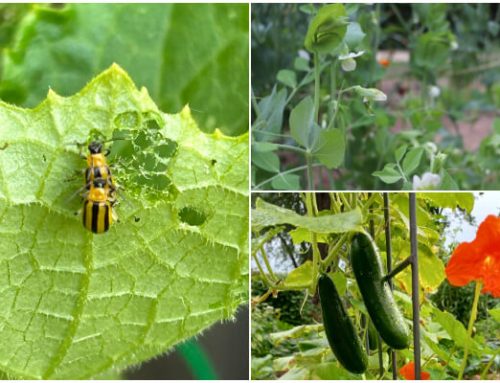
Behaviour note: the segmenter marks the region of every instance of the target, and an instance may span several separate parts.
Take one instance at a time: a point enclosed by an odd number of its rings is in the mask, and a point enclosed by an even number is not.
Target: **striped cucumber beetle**
[[[92,184],[95,179],[100,178],[104,180],[108,183],[109,188],[114,191],[115,187],[113,179],[112,174],[108,165],[106,157],[109,151],[103,152],[103,146],[101,142],[97,141],[92,141],[88,146],[89,153],[87,157],[83,157],[87,159],[87,167],[85,172],[86,188],[89,190]]]
[[[86,195],[83,206],[83,224],[85,228],[94,233],[98,234],[107,232],[112,223],[116,218],[113,207],[116,201],[109,188],[109,181],[102,178],[95,178],[90,186],[90,188]]]

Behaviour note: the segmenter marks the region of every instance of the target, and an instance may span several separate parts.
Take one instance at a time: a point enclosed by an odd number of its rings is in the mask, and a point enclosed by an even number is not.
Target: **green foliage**
[[[163,114],[143,87],[140,91],[120,67],[114,65],[94,79],[76,95],[66,98],[50,91],[45,101],[33,109],[24,109],[0,102],[0,206],[2,225],[0,236],[0,338],[0,371],[14,378],[35,379],[76,379],[105,377],[164,352],[177,343],[198,333],[216,321],[231,317],[238,306],[247,300],[248,244],[247,135],[228,137],[217,131],[209,135],[199,130],[187,107],[175,115]],[[73,142],[86,143],[97,135],[108,140],[115,134],[122,136],[121,147],[112,147],[121,204],[115,207],[120,219],[106,234],[95,235],[84,229],[80,217],[73,214],[80,206],[76,195],[83,184],[82,169],[86,166]]]
[[[498,106],[498,60],[500,27],[493,7],[488,4],[333,4],[329,5],[259,4],[252,8],[252,70],[253,96],[252,188],[262,190],[296,190],[301,189],[354,190],[396,189],[401,190],[471,190],[498,189],[500,178],[495,170],[498,166],[498,134],[493,121],[492,134],[482,129],[479,148],[470,149],[467,140],[476,133],[472,130],[475,123],[488,124]],[[393,49],[409,52],[409,61],[397,58],[391,63]],[[378,62],[381,55],[388,56],[388,67]],[[271,142],[275,145],[263,151],[259,144]]]
[[[139,85],[147,87],[153,100],[164,110],[171,112],[179,112],[187,102],[193,110],[195,118],[204,131],[212,132],[217,128],[230,135],[238,135],[248,130],[248,4],[67,4],[63,6],[33,5],[18,27],[15,38],[4,53],[2,80],[0,84],[0,96],[3,100],[30,107],[37,105],[44,97],[49,86],[58,93],[66,96],[74,93],[86,84],[88,80],[115,62],[127,70]]]
[[[255,242],[261,243],[265,226],[267,266],[260,267],[265,273],[252,276],[253,295],[267,298],[265,302],[279,308],[279,313],[273,313],[275,320],[286,321],[295,326],[287,329],[272,328],[271,316],[267,316],[266,353],[252,358],[252,378],[277,379],[356,379],[356,375],[351,374],[342,367],[330,350],[322,326],[314,324],[321,321],[317,311],[307,312],[311,301],[317,303],[316,296],[304,301],[304,293],[310,293],[320,273],[329,273],[361,338],[366,338],[366,323],[361,320],[361,314],[366,314],[366,308],[353,274],[350,257],[351,235],[360,231],[355,227],[337,233],[334,224],[330,224],[330,232],[326,233],[298,218],[320,221],[326,217],[335,217],[358,210],[361,214],[359,225],[362,230],[368,230],[371,220],[374,226],[374,237],[381,254],[381,261],[385,263],[384,205],[380,194],[352,193],[311,194],[316,197],[316,204],[310,201],[309,195],[302,195],[303,204],[296,201],[300,194],[262,194],[272,205],[257,198],[253,212]],[[458,214],[469,214],[474,207],[474,195],[470,193],[417,193],[417,234],[419,257],[421,356],[425,364],[424,370],[430,372],[432,379],[457,379],[467,339],[466,325],[472,304],[472,294],[463,294],[464,288],[450,292],[451,287],[445,288],[445,264],[441,258],[445,252],[443,235],[448,219],[441,213],[444,208],[454,209]],[[497,364],[495,356],[498,352],[499,317],[498,300],[483,295],[480,302],[480,312],[473,337],[469,341],[470,354],[466,378],[496,370]],[[409,199],[407,194],[393,193],[389,195],[392,241],[392,260],[393,266],[410,256],[409,233]],[[409,267],[393,278],[395,303],[401,312],[403,325],[412,326],[411,273]],[[294,256],[308,254],[307,260],[284,274],[271,271],[280,264],[282,249],[275,245],[274,235],[286,230],[295,246]],[[369,354],[365,379],[392,379],[387,356],[388,346],[382,341],[383,375],[379,373],[377,349]],[[414,359],[413,342],[408,347],[397,351],[398,369]],[[310,216],[303,208],[316,205],[319,210],[317,215]],[[263,317],[252,317],[252,327],[259,327]],[[265,254],[254,257],[254,263],[262,263]],[[256,308],[261,304],[255,298]],[[277,303],[286,298],[286,303]],[[404,154],[399,153],[400,161]]]
[[[270,297],[265,303],[273,307],[279,312],[279,321],[295,326],[306,324],[313,324],[316,320],[320,318],[320,311],[318,306],[312,303],[311,297],[305,300],[304,291],[282,291],[275,297]],[[265,283],[256,276],[252,276],[252,296],[259,296],[264,294],[267,290]],[[264,355],[266,354],[258,354],[258,356]],[[252,313],[252,321],[254,321],[253,316]],[[254,322],[258,322],[257,318]]]
[[[450,313],[465,326],[468,324],[474,295],[474,288],[473,284],[462,287],[456,287],[452,286],[445,280],[439,287],[439,289],[431,297],[432,300],[440,310],[446,311]],[[496,299],[489,295],[485,294],[480,296],[478,310],[478,321],[488,318],[488,309],[492,309],[495,305],[500,303],[500,299]]]

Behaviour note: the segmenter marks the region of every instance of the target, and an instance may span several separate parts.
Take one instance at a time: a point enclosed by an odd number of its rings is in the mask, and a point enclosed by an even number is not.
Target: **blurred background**
[[[145,363],[134,370],[128,371],[123,378],[132,379],[215,379],[248,380],[249,374],[248,366],[249,362],[249,319],[248,305],[238,311],[235,322],[227,322],[213,326],[196,338],[176,348],[163,357]]]

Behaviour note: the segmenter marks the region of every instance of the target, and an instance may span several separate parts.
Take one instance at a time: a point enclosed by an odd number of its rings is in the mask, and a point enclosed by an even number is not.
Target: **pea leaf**
[[[248,162],[248,136],[226,137],[218,131],[208,135],[199,130],[186,106],[179,115],[162,114],[144,88],[139,91],[125,72],[115,64],[93,80],[78,94],[65,98],[50,91],[45,101],[34,109],[24,109],[0,102],[0,181],[0,339],[0,372],[14,378],[35,379],[81,379],[107,376],[164,352],[177,343],[194,335],[215,322],[232,316],[237,307],[247,299],[248,254],[247,250]],[[81,205],[77,198],[70,198],[83,184],[82,171],[85,165],[72,142],[87,142],[93,130],[108,138],[118,132],[129,131],[129,137],[118,142],[134,147],[130,154],[125,150],[116,156],[114,177],[122,188],[117,198],[123,202],[115,208],[120,218],[106,234],[95,235],[85,229],[75,211]],[[149,182],[155,176],[163,176],[167,183]],[[156,139],[152,142],[146,141],[152,130]],[[149,162],[154,152],[158,162]]]
[[[307,95],[298,105],[294,107],[290,114],[290,129],[292,137],[301,145],[306,148],[310,147],[312,141],[311,135],[313,127],[314,117],[314,104],[311,97]]]
[[[409,175],[419,166],[423,153],[423,148],[415,148],[413,149],[412,149],[406,154],[402,164],[403,172],[404,170],[405,174]]]
[[[345,134],[339,129],[321,129],[319,135],[312,150],[313,155],[325,166],[330,169],[340,166],[344,160],[345,152]]]
[[[384,170],[372,172],[372,175],[378,177],[384,182],[388,184],[390,184],[398,182],[402,177],[402,176],[399,171],[395,169],[395,164],[389,163],[391,164],[386,164],[383,169]]]
[[[277,80],[285,85],[289,87],[294,88],[297,86],[297,80],[295,71],[284,69],[278,72],[277,76]]]
[[[90,4],[65,4],[63,8],[46,5],[33,5],[18,29],[16,38],[4,53],[2,80],[0,88],[0,96],[3,100],[30,107],[37,105],[44,97],[49,86],[61,95],[71,95],[84,86],[88,80],[115,62],[127,70],[139,85],[147,87],[153,100],[164,110],[171,113],[180,111],[188,102],[200,127],[205,131],[213,131],[218,128],[227,134],[238,135],[248,130],[248,4]]]
[[[325,53],[332,53],[342,42],[346,33],[348,24],[346,11],[344,5],[340,4],[331,4],[321,7],[316,15],[312,20],[309,26],[304,43],[306,49],[312,52]]]

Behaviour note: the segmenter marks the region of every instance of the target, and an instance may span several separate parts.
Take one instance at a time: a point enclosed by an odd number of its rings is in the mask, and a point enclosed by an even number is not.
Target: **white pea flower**
[[[298,51],[298,56],[304,59],[309,61],[310,60],[310,56],[308,52],[305,50],[302,49]]]
[[[426,142],[424,145],[425,148],[429,153],[433,154],[437,153],[438,149],[435,143],[431,142]]]
[[[453,51],[458,49],[459,47],[459,43],[458,45],[457,41],[453,40],[452,42],[451,40],[450,47],[452,51],[453,49]]]
[[[349,59],[343,60],[341,61],[341,65],[342,69],[346,72],[354,71],[356,68],[357,64],[355,60],[351,58]]]
[[[441,182],[441,177],[437,174],[429,172],[425,172],[420,179],[419,175],[413,175],[413,190],[430,190],[437,189]]]
[[[364,51],[361,51],[357,53],[352,52],[344,55],[339,55],[339,61],[340,59],[342,69],[347,72],[354,71],[356,68],[357,64],[355,60],[354,59],[364,54]]]
[[[429,86],[428,91],[429,96],[434,99],[440,96],[441,91],[439,87],[434,85],[433,86]]]

